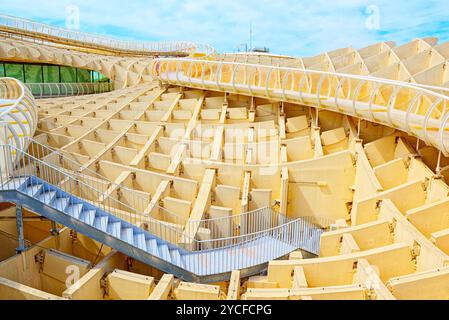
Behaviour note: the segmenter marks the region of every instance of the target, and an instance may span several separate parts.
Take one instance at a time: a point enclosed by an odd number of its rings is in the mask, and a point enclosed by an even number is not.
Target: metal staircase
[[[142,262],[187,281],[204,282],[213,282],[227,280],[232,270],[239,269],[244,277],[258,273],[266,267],[268,261],[282,257],[300,248],[317,254],[319,241],[322,230],[314,221],[306,218],[287,220],[268,211],[271,220],[275,217],[280,223],[232,237],[205,240],[187,239],[185,233],[172,227],[165,222],[117,208],[123,208],[124,204],[83,181],[75,174],[21,150],[12,145],[0,145],[0,155],[4,160],[0,168],[0,202],[13,202],[29,210],[76,231]],[[181,245],[186,242],[195,245],[187,250]],[[101,203],[88,199],[104,199]]]

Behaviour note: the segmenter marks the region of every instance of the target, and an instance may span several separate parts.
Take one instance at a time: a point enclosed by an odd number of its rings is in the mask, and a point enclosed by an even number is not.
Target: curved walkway
[[[9,144],[15,147],[19,150],[26,150],[29,142],[28,138],[33,136],[36,130],[38,120],[37,109],[35,105],[33,96],[28,88],[19,81],[12,78],[0,78],[0,123],[1,127],[0,134],[0,141],[4,144]],[[4,155],[0,157],[3,164],[7,157]],[[15,153],[13,150],[13,162],[16,158]]]
[[[39,39],[44,42],[52,42],[106,51],[117,54],[140,55],[164,55],[185,56],[195,53],[202,52],[208,56],[216,51],[212,47],[208,45],[185,41],[161,42],[153,42],[131,41],[116,39],[110,37],[92,34],[53,26],[29,20],[6,15],[0,15],[0,30],[4,32],[22,37],[28,37],[34,39]]]
[[[424,87],[416,84],[379,78],[304,69],[219,61],[168,58],[153,59],[152,68],[152,76],[164,83],[201,89],[239,94],[304,105],[345,114],[398,129],[418,138],[442,151],[445,156],[449,155],[449,97],[437,92],[439,87]]]

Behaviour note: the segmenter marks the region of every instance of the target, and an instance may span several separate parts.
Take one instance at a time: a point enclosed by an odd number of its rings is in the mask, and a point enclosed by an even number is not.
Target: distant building
[[[270,52],[269,48],[265,47],[255,47],[255,48],[251,50],[254,52],[264,53],[268,53]]]

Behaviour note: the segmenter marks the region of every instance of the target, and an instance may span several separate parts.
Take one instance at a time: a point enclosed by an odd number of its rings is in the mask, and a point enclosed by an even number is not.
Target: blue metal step
[[[92,226],[93,226],[95,218],[96,212],[96,210],[85,210],[80,213],[80,220]]]
[[[158,246],[157,241],[156,239],[148,239],[146,242],[147,252],[148,252],[153,255],[157,257],[161,257]]]
[[[41,193],[41,192],[43,185],[41,184],[39,185],[33,185],[25,188],[24,191],[26,194],[32,197],[33,197],[37,194]]]
[[[142,250],[146,251],[146,242],[145,235],[144,233],[140,233],[138,234],[134,234],[134,241],[133,241],[135,246]]]
[[[67,208],[69,204],[70,198],[68,197],[64,197],[60,198],[56,198],[53,203],[52,205],[57,209],[64,212]]]
[[[167,261],[171,262],[171,256],[169,250],[169,248],[167,244],[160,244],[158,247],[162,260],[163,259]]]
[[[180,252],[176,249],[171,249],[170,252],[171,260],[177,265],[184,267],[184,266]]]
[[[83,205],[82,203],[75,203],[77,204],[73,204],[69,205],[65,211],[68,214],[73,217],[77,219],[79,219],[81,211],[82,211]]]
[[[36,198],[38,200],[46,204],[51,204],[55,198],[56,196],[56,191],[44,191],[44,192],[39,194]]]
[[[109,219],[108,216],[104,215],[105,216],[99,216],[95,217],[94,223],[94,227],[104,232],[107,232],[108,222]]]
[[[134,244],[133,233],[133,228],[129,227],[122,227],[120,235],[120,238],[121,240],[131,244]]]
[[[121,227],[121,222],[119,221],[110,221],[109,223],[108,221],[107,232],[107,233],[115,237],[120,239]]]

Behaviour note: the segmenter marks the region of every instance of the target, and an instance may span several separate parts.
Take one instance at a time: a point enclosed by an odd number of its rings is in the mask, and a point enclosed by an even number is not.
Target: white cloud
[[[209,43],[221,51],[234,51],[240,44],[249,42],[249,27],[251,20],[253,27],[253,45],[258,46],[266,46],[276,53],[296,55],[311,55],[345,46],[361,47],[378,41],[389,40],[404,42],[417,37],[442,35],[444,40],[448,40],[449,23],[444,22],[449,13],[448,1],[424,0],[397,1],[379,0],[341,0],[337,1],[319,0],[312,1],[284,0],[271,1],[267,0],[250,0],[246,1],[228,0],[219,1],[203,0],[128,0],[90,1],[84,0],[60,1],[42,0],[38,2],[29,0],[14,0],[2,4],[3,13],[64,25],[66,17],[66,6],[72,4],[80,8],[81,30],[102,33],[135,39],[158,40],[185,40]],[[366,27],[367,14],[366,9],[372,5],[379,9],[379,30],[373,30]]]

